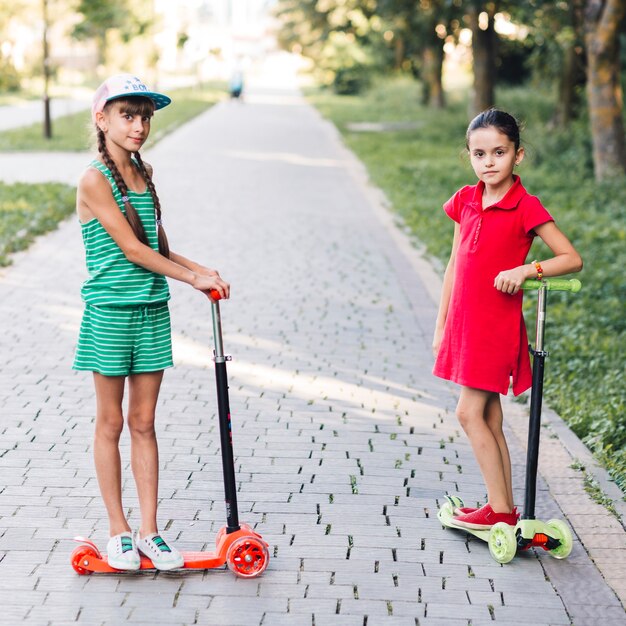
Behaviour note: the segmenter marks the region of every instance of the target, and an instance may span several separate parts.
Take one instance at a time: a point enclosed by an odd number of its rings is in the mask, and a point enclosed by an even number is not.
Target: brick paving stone
[[[438,303],[432,297],[439,281],[400,234],[355,160],[337,140],[336,132],[294,93],[252,87],[244,107],[222,103],[161,141],[147,156],[157,172],[157,182],[172,248],[219,268],[233,286],[233,301],[222,303],[225,349],[235,357],[228,367],[240,515],[269,541],[271,561],[262,578],[242,581],[226,571],[76,576],[69,564],[73,535],[83,534],[104,545],[108,528],[92,465],[93,393],[89,374],[70,370],[82,308],[78,294],[84,271],[79,228],[73,218],[14,258],[13,267],[0,270],[0,322],[5,330],[0,368],[0,469],[0,596],[7,611],[0,612],[0,624],[99,624],[313,625],[392,624],[417,626],[492,623],[515,626],[587,622],[591,616],[579,599],[592,592],[595,608],[607,624],[620,617],[623,573],[616,555],[626,553],[623,528],[587,499],[566,451],[549,440],[549,482],[539,479],[537,509],[556,518],[566,509],[577,535],[571,558],[561,562],[541,553],[522,554],[505,567],[494,563],[484,542],[441,527],[435,514],[445,492],[461,492],[467,503],[484,503],[485,491],[476,462],[454,416],[457,389],[431,376],[430,337]],[[208,303],[186,285],[171,284],[175,367],[166,373],[158,410],[157,428],[161,457],[160,522],[165,534],[186,550],[213,549],[215,533],[224,525],[223,487],[211,351],[211,324]],[[523,501],[525,420],[506,410],[517,502]],[[134,526],[139,522],[138,503],[130,470],[130,441],[126,432],[121,443],[124,502]],[[585,550],[611,574],[609,588]],[[61,155],[37,158],[62,162]]]

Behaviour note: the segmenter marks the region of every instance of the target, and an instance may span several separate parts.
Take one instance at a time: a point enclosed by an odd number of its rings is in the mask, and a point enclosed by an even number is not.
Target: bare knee
[[[106,411],[98,414],[96,419],[95,434],[96,438],[105,439],[114,443],[118,443],[123,429],[123,416],[121,411]]]
[[[132,438],[141,438],[139,439],[152,438],[155,436],[154,419],[154,414],[131,413],[128,417],[129,430]]]
[[[460,425],[466,433],[471,429],[473,424],[475,424],[477,419],[482,419],[482,415],[478,414],[469,407],[459,404],[456,410],[456,415]]]

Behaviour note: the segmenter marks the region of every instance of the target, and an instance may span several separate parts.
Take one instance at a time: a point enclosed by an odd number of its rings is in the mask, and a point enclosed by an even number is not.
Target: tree
[[[375,17],[376,0],[280,0],[274,13],[282,24],[278,34],[278,40],[281,46],[288,50],[297,50],[314,62],[317,75],[322,83],[333,86],[339,93],[354,93],[367,83],[369,75],[375,66],[382,66],[385,60],[373,53],[377,41],[380,49],[381,35],[374,28],[371,20]],[[380,17],[374,20],[380,22]]]
[[[622,114],[622,90],[620,80],[620,56],[619,45],[620,27],[625,16],[626,4],[623,0],[587,0],[584,17],[585,39],[588,60],[587,83],[587,92],[591,129],[595,178],[599,180],[626,173],[626,149],[625,132]]]
[[[134,21],[125,0],[80,0],[76,11],[84,17],[73,29],[73,36],[78,39],[95,39],[98,52],[98,62],[101,66],[106,63],[106,50],[107,32],[112,29],[123,29],[128,31],[134,27]]]
[[[472,45],[474,78],[472,100],[470,104],[472,117],[495,104],[496,63],[497,49],[497,36],[494,26],[494,18],[498,8],[498,1],[485,2],[482,0],[472,0],[469,4],[466,18],[472,33]]]
[[[567,2],[555,2],[551,0],[532,0],[528,2],[508,5],[512,19],[529,31],[525,42],[530,52],[529,63],[536,80],[542,84],[553,83],[556,90],[556,103],[554,121],[558,127],[565,128],[576,117],[586,79],[586,62],[584,52],[583,12],[585,0],[571,0]]]
[[[444,45],[450,20],[458,11],[459,0],[378,0],[377,12],[388,26],[393,35],[392,43],[394,47],[394,69],[402,69],[408,65],[415,75],[420,77],[423,87],[423,103],[441,109],[445,104],[445,100],[442,82],[442,75],[444,55]]]
[[[447,22],[443,0],[420,0],[419,9],[421,15],[420,26],[420,32],[417,33],[421,40],[422,80],[424,88],[424,103],[435,108],[444,108],[445,100],[442,80],[446,27],[444,22]]]

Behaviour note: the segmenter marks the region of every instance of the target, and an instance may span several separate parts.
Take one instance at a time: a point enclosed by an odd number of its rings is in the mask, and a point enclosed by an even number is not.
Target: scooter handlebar
[[[526,290],[537,290],[543,286],[549,291],[568,291],[572,293],[576,293],[580,291],[582,287],[581,281],[577,279],[546,278],[542,280],[530,279],[532,280],[527,280],[522,284],[521,289]]]

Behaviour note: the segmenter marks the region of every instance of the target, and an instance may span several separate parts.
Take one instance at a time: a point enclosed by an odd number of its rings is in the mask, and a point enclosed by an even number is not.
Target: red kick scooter
[[[223,349],[219,294],[215,291],[211,291],[214,344],[214,355],[222,460],[224,482],[227,524],[218,531],[216,538],[216,552],[184,552],[184,569],[209,569],[221,567],[225,564],[239,577],[252,578],[259,576],[267,567],[269,560],[268,544],[248,524],[239,523],[237,501],[227,376],[226,363],[232,357],[224,355]],[[85,575],[95,572],[121,572],[108,564],[107,556],[102,554],[93,542],[83,537],[76,537],[75,540],[81,544],[71,554],[71,565],[78,574]],[[141,570],[154,569],[154,565],[148,557],[141,555]]]

